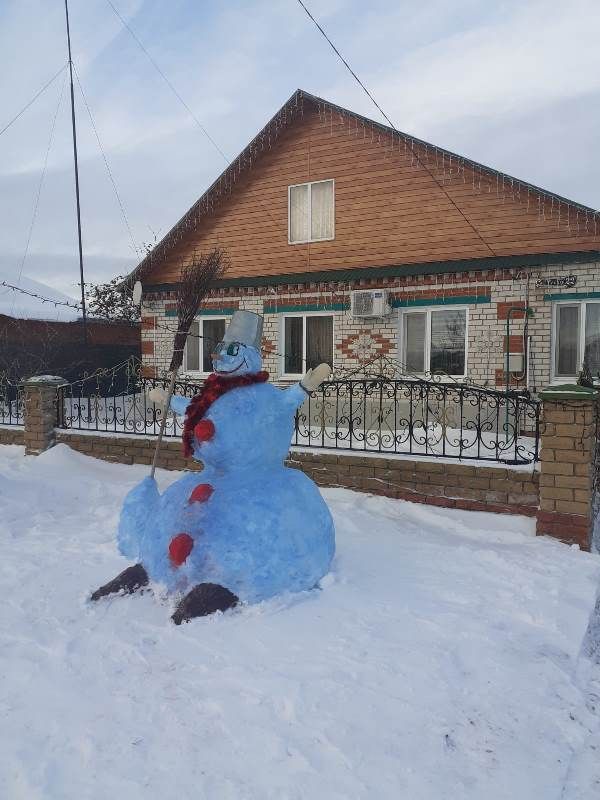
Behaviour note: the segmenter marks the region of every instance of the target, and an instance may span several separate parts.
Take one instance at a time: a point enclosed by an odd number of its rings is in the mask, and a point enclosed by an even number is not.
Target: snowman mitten
[[[332,372],[331,368],[327,363],[322,363],[313,369],[310,369],[305,375],[300,382],[300,384],[307,393],[314,391],[320,386],[322,382],[327,380],[330,376]]]
[[[165,407],[167,401],[168,395],[167,391],[163,388],[159,387],[155,387],[151,389],[148,395],[149,399],[155,404],[163,408]]]

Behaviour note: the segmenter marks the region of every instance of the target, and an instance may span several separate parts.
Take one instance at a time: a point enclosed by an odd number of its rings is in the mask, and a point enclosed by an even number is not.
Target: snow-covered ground
[[[547,539],[535,539],[530,519],[444,510],[339,490],[324,491],[337,523],[338,552],[333,571],[318,590],[174,627],[169,621],[170,603],[157,594],[115,598],[93,606],[85,600],[89,592],[126,566],[115,550],[114,533],[122,497],[147,469],[92,460],[61,445],[40,457],[24,457],[21,447],[0,446],[0,588],[0,796],[9,800],[204,798],[211,800],[463,800],[589,800],[600,795],[600,740],[598,647],[587,631],[600,579],[600,558]],[[177,477],[173,472],[159,474],[163,486]]]

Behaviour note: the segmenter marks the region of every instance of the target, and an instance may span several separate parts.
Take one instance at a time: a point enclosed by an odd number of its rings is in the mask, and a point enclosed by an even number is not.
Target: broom
[[[191,325],[202,302],[208,293],[211,283],[222,275],[226,268],[224,252],[220,249],[216,248],[205,256],[194,254],[190,263],[183,268],[177,298],[176,306],[178,323],[174,341],[174,347],[169,370],[171,375],[167,398],[162,413],[161,424],[152,462],[150,477],[154,478],[159,453],[166,425],[168,411],[175,386],[178,371],[183,361],[184,349]]]

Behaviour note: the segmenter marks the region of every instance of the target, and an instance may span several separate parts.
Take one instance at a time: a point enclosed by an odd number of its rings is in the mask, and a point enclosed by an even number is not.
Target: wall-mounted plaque
[[[574,287],[577,283],[577,276],[573,275],[568,275],[564,276],[561,276],[545,278],[541,278],[536,281],[536,287],[541,288],[553,288],[564,287],[569,288]]]

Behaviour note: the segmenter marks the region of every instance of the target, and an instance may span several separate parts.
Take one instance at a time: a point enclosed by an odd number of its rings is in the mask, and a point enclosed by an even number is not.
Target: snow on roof
[[[80,313],[77,309],[64,306],[55,306],[50,302],[44,302],[39,298],[30,296],[0,285],[0,315],[23,319],[74,321],[80,317]],[[0,271],[0,283],[5,282],[53,301],[66,302],[75,305],[77,300],[45,284],[24,276],[19,280],[17,276],[4,273]]]

